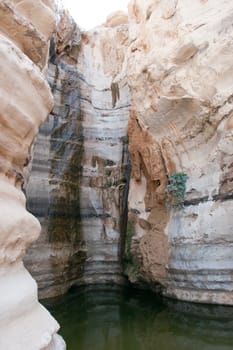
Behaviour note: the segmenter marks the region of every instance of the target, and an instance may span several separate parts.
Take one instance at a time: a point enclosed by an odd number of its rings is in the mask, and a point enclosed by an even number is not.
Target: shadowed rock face
[[[163,290],[166,295],[184,300],[199,302],[233,304],[233,290],[232,277],[233,265],[232,253],[233,240],[231,230],[233,224],[231,212],[233,207],[232,196],[232,153],[231,146],[233,138],[232,129],[233,106],[232,101],[233,73],[232,54],[232,30],[233,6],[231,1],[220,2],[216,1],[144,1],[139,0],[130,2],[129,11],[129,30],[131,43],[127,56],[127,71],[128,83],[131,89],[132,111],[129,126],[129,147],[132,163],[132,174],[130,183],[128,239],[130,248],[130,257],[127,272],[131,280],[138,283],[145,282],[154,289],[158,283],[163,286]],[[188,178],[184,210],[166,212],[165,206],[166,197],[164,191],[168,183],[168,177],[173,173],[187,173]]]
[[[28,246],[39,236],[40,228],[39,221],[25,209],[26,200],[21,188],[23,181],[23,168],[29,161],[31,147],[40,124],[45,120],[53,105],[53,99],[48,85],[42,73],[47,62],[47,57],[51,33],[55,27],[55,17],[51,4],[38,1],[0,1],[0,98],[1,102],[0,121],[0,223],[1,230],[0,243],[0,348],[6,350],[65,349],[65,345],[62,339],[56,335],[59,326],[49,313],[39,304],[37,294],[37,285],[23,265],[22,259]],[[34,6],[38,17],[34,18],[34,12],[29,11]]]
[[[74,46],[80,35],[75,28],[71,28],[70,51],[67,52],[67,46],[62,41],[67,40],[64,29],[72,27],[64,17],[58,28],[62,28],[63,40],[58,30],[56,37],[56,54],[51,50],[48,78],[55,101],[54,109],[40,130],[35,147],[31,173],[26,189],[29,210],[38,217],[42,226],[42,233],[39,239],[26,254],[25,263],[38,282],[40,297],[46,297],[62,294],[73,284],[106,283],[123,283],[120,253],[125,221],[126,209],[123,205],[123,198],[127,190],[127,178],[126,174],[128,167],[127,144],[127,127],[129,112],[129,93],[125,78],[117,84],[112,83],[115,75],[121,70],[128,37],[127,25],[111,29],[102,28],[95,32],[84,34],[79,48],[75,51]]]
[[[79,77],[75,66],[67,64],[58,59],[56,63],[49,62],[48,79],[54,95],[55,103],[54,109],[41,128],[35,144],[31,175],[26,190],[28,201],[28,208],[40,221],[42,228],[42,232],[39,238],[28,251],[25,258],[25,263],[36,279],[39,286],[40,297],[59,294],[63,294],[67,289],[82,273],[82,267],[85,260],[86,253],[81,244],[80,215],[80,186],[81,164],[83,149],[83,134],[81,122],[79,81]]]

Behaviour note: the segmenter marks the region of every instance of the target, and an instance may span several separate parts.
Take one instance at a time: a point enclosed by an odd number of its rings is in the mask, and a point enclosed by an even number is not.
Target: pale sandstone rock
[[[20,49],[25,54],[42,69],[45,67],[47,60],[48,46],[48,39],[50,36],[54,26],[55,18],[50,9],[41,2],[36,2],[31,0],[23,2],[19,2],[15,7],[12,1],[4,0],[0,4],[0,32],[14,42]],[[38,6],[43,15],[39,16]],[[30,10],[32,8],[37,7],[36,12]],[[23,7],[19,6],[22,4],[26,5]],[[33,22],[36,18],[36,23]],[[47,26],[44,24],[48,22]],[[43,29],[41,33],[41,28]]]
[[[63,60],[65,60],[69,63],[76,63],[79,49],[81,42],[81,33],[77,25],[74,21],[72,17],[70,16],[69,12],[65,10],[60,10],[60,18],[56,29],[54,41],[55,41],[56,51],[59,56],[63,56]],[[72,58],[74,62],[71,61]]]
[[[127,24],[128,24],[128,16],[125,12],[121,11],[116,11],[108,16],[104,25],[106,27],[116,27],[120,25]]]
[[[231,233],[232,221],[232,181],[231,170],[233,157],[232,150],[233,133],[232,128],[233,104],[232,105],[233,71],[232,55],[233,51],[232,39],[233,1],[154,1],[134,0],[129,4],[129,28],[131,44],[127,54],[127,75],[132,97],[132,108],[131,123],[137,124],[138,132],[133,125],[134,134],[129,130],[132,171],[129,198],[129,220],[135,231],[131,244],[134,269],[129,267],[128,272],[132,279],[149,283],[152,287],[161,284],[166,295],[189,301],[233,304],[233,291],[232,276],[233,262],[231,254],[233,239]],[[175,171],[187,173],[189,177],[186,197],[185,208],[177,213],[165,214],[163,194],[168,175]],[[143,224],[139,225],[142,218]]]
[[[40,0],[36,1],[28,0],[11,0],[15,5],[14,9],[18,13],[23,17],[29,19],[33,24],[39,33],[40,32],[44,37],[47,41],[54,30],[55,15],[51,8],[52,2]]]
[[[14,350],[65,349],[65,345],[56,336],[59,326],[49,313],[38,303],[37,285],[23,265],[22,260],[25,250],[38,236],[40,232],[39,222],[25,208],[25,197],[21,190],[21,186],[23,182],[23,169],[30,157],[30,149],[40,124],[47,116],[53,105],[53,100],[48,86],[40,70],[34,63],[38,65],[41,69],[45,67],[48,48],[47,41],[54,25],[54,16],[49,8],[40,2],[30,1],[21,2],[28,6],[35,5],[40,14],[34,24],[35,17],[24,6],[24,11],[18,11],[16,2],[10,1],[1,1],[0,6],[0,92],[1,99],[0,124],[0,210],[1,219],[0,224],[1,228],[0,245],[0,289],[1,293],[0,308],[0,348],[6,350]],[[46,30],[42,33],[40,32],[41,26]],[[44,25],[48,22],[48,28]]]

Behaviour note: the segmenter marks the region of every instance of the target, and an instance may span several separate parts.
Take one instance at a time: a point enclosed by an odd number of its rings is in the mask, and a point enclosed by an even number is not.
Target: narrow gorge
[[[82,31],[58,0],[3,0],[0,4],[0,30],[1,70],[0,83],[2,107],[0,114],[0,191],[1,195],[0,278],[1,299],[0,304],[0,350],[54,350],[65,349],[64,341],[57,333],[60,326],[37,300],[65,295],[71,287],[90,286],[122,286],[131,285],[169,298],[189,302],[233,306],[233,239],[232,230],[233,188],[232,183],[233,143],[233,3],[229,0],[220,1],[214,0],[131,0],[128,6],[128,15],[120,11],[109,16],[105,23],[89,31]]]
[[[129,162],[127,148],[127,127],[129,115],[130,99],[128,86],[125,78],[114,86],[113,79],[121,71],[128,42],[128,26],[97,29],[90,33],[81,33],[68,14],[64,13],[54,40],[54,50],[51,55],[48,72],[48,78],[55,101],[54,109],[41,128],[34,150],[34,157],[26,190],[28,201],[28,209],[41,220],[42,234],[26,253],[25,263],[38,282],[40,297],[49,297],[62,294],[75,284],[115,283],[122,284],[124,280],[121,262],[121,252],[123,240],[121,233],[127,213],[123,201],[127,196],[127,182],[129,178]]]

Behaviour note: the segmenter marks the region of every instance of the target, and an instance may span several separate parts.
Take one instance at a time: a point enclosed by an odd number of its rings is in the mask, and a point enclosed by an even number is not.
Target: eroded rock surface
[[[41,71],[45,68],[49,45],[48,41],[55,24],[55,17],[49,2],[21,1],[9,1],[5,0],[0,2],[0,98],[1,102],[0,121],[0,219],[1,230],[0,243],[0,348],[6,350],[14,350],[65,349],[64,341],[56,335],[59,325],[38,301],[37,290],[37,285],[23,265],[22,259],[28,246],[39,236],[40,230],[39,222],[25,208],[25,197],[21,189],[23,182],[23,168],[29,161],[31,147],[39,126],[47,116],[53,105],[53,99],[48,85]],[[37,16],[29,9],[35,6],[37,12]]]
[[[232,221],[232,150],[232,64],[232,28],[233,6],[230,0],[196,1],[187,0],[157,1],[131,0],[129,7],[129,16],[119,13],[109,17],[104,26],[82,34],[82,45],[76,26],[64,15],[61,19],[54,40],[56,55],[52,54],[48,76],[55,96],[55,108],[41,131],[35,151],[35,157],[32,174],[27,190],[30,197],[30,208],[40,217],[44,234],[27,256],[27,261],[40,284],[41,296],[61,294],[73,284],[103,282],[119,282],[121,278],[120,260],[123,207],[127,175],[126,131],[129,108],[129,84],[132,102],[128,129],[131,172],[129,199],[128,228],[125,240],[126,273],[133,283],[144,284],[154,289],[161,289],[165,295],[189,301],[214,303],[233,304],[233,290],[232,279],[233,261],[231,257],[233,242],[231,233]],[[187,174],[188,178],[184,209],[166,211],[166,189],[172,174]],[[39,64],[44,65],[37,53],[29,50],[27,54]],[[36,183],[39,190],[38,198],[35,189],[31,183]]]
[[[128,25],[122,25],[111,28],[100,28],[84,35],[78,68],[81,73],[80,87],[81,97],[81,109],[83,133],[83,143],[82,170],[80,182],[80,221],[83,239],[86,251],[86,259],[81,283],[122,283],[121,248],[123,241],[125,217],[127,213],[126,209],[127,187],[128,158],[127,149],[127,127],[129,116],[130,99],[128,86],[124,76],[116,85],[114,78],[122,70],[128,39]]]
[[[116,85],[113,81],[116,75],[121,71],[128,42],[128,25],[115,26],[111,28],[101,28],[82,34],[82,39],[80,43],[80,33],[68,15],[64,14],[61,18],[54,41],[54,53],[51,49],[48,78],[55,100],[54,109],[42,127],[36,143],[30,178],[26,190],[29,201],[29,208],[39,219],[42,226],[42,234],[28,252],[25,259],[26,264],[38,283],[41,298],[62,294],[75,284],[90,283],[122,283],[121,248],[126,210],[123,205],[123,196],[126,204],[128,158],[127,157],[127,128],[130,101],[128,87],[124,77]]]
[[[232,55],[233,51],[232,36],[233,5],[231,1],[150,1],[134,0],[129,5],[129,19],[130,45],[127,55],[127,74],[132,96],[132,109],[129,133],[129,147],[132,163],[132,172],[129,197],[128,256],[128,274],[133,281],[149,283],[151,287],[161,284],[166,295],[189,301],[214,303],[233,304],[233,286],[232,282],[233,260],[231,255],[233,244],[232,232],[233,219],[230,213],[233,207],[232,194],[232,145],[233,137],[232,124],[233,106],[232,101],[233,73]],[[165,207],[164,189],[171,173],[184,173],[189,175],[184,209],[167,213]]]

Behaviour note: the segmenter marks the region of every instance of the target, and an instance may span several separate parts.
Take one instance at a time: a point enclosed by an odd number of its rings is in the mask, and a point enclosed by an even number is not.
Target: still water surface
[[[207,306],[176,302],[168,300],[160,300],[150,293],[131,289],[101,290],[94,286],[91,290],[82,288],[74,290],[62,298],[52,300],[48,300],[44,303],[61,325],[60,333],[64,338],[67,344],[67,350],[233,350],[233,307],[213,306]]]

